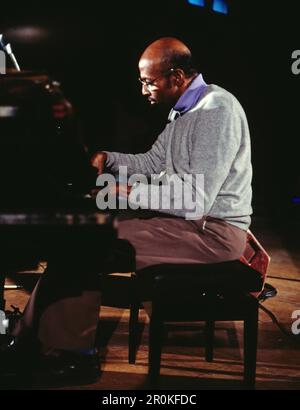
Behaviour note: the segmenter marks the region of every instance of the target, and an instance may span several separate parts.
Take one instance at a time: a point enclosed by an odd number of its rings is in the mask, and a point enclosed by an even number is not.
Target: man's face
[[[178,98],[177,93],[178,91],[172,77],[172,69],[163,69],[159,64],[155,64],[147,59],[142,59],[139,63],[140,78],[142,89],[142,93],[148,100],[152,104],[156,104],[166,106],[170,108],[175,104]]]

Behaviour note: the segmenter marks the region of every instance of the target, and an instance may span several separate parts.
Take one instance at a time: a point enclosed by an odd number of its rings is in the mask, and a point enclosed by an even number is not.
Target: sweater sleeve
[[[127,166],[127,172],[129,176],[133,174],[142,174],[149,178],[153,174],[158,174],[165,169],[166,161],[166,134],[164,130],[159,136],[155,142],[152,147],[148,152],[139,154],[127,154],[115,152],[109,152],[105,151],[107,154],[107,158],[106,167],[110,169],[114,173],[118,172],[120,166]]]

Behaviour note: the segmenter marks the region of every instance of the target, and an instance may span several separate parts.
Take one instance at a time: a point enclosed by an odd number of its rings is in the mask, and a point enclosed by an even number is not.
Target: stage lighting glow
[[[212,4],[212,10],[216,12],[224,14],[228,14],[228,8],[227,1],[225,0],[214,0]],[[188,0],[188,3],[195,6],[201,7],[205,7],[206,5],[206,1],[204,0]]]
[[[213,7],[212,7],[214,11],[225,14],[229,13],[228,12],[228,6],[226,1],[222,0],[214,0],[213,3]]]
[[[38,43],[38,42],[47,40],[50,34],[48,30],[46,28],[37,26],[17,26],[19,27],[10,28],[5,31],[5,35],[6,34],[8,39],[12,42],[24,43]]]
[[[205,0],[188,0],[189,3],[196,6],[203,7],[205,6]]]

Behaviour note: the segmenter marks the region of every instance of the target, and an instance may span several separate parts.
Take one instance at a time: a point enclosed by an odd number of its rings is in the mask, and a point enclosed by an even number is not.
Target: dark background
[[[229,15],[212,12],[209,0],[205,8],[192,6],[185,0],[137,1],[85,1],[77,4],[67,3],[35,4],[1,6],[0,31],[6,34],[23,70],[44,70],[61,83],[61,87],[67,98],[72,102],[82,126],[82,132],[91,153],[96,149],[115,150],[125,152],[140,152],[148,149],[164,126],[165,115],[147,104],[141,96],[141,88],[137,80],[138,74],[137,65],[140,54],[149,43],[162,36],[175,36],[185,42],[192,50],[198,67],[207,82],[217,84],[232,92],[241,102],[247,114],[252,138],[252,150],[254,174],[253,182],[254,194],[253,198],[254,216],[271,216],[282,221],[300,219],[300,204],[296,203],[300,193],[300,155],[297,142],[298,134],[300,75],[294,75],[291,70],[292,52],[300,47],[297,1],[228,0]]]

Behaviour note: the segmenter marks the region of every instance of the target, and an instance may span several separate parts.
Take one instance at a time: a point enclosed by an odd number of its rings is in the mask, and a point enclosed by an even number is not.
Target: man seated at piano
[[[169,210],[156,205],[153,217],[141,217],[120,221],[118,227],[120,249],[115,249],[119,256],[118,271],[127,272],[134,268],[128,257],[131,243],[135,253],[135,269],[139,271],[150,266],[165,264],[183,264],[210,263],[238,259],[244,251],[251,212],[251,183],[252,173],[250,153],[250,139],[246,116],[238,100],[230,93],[217,85],[207,84],[193,64],[191,52],[187,46],[176,38],[162,38],[147,46],[139,61],[139,68],[142,93],[150,103],[167,107],[170,111],[167,125],[148,152],[134,155],[111,152],[96,152],[91,159],[92,166],[96,168],[100,176],[107,170],[116,175],[121,167],[127,167],[128,175],[141,174],[149,178],[154,174],[163,179],[176,174],[181,181],[185,174],[203,176],[203,185],[199,188],[191,179],[186,182],[196,196],[198,188],[204,205],[196,210],[171,206]],[[102,272],[114,272],[116,262],[112,260],[104,268],[96,254],[92,254],[86,245],[80,254],[73,254],[62,263],[49,262],[46,272],[40,280],[30,298],[22,318],[14,330],[14,339],[10,345],[2,348],[0,365],[2,374],[10,371],[21,372],[24,366],[39,367],[51,379],[66,382],[95,380],[99,375],[99,363],[95,342],[101,294],[99,287],[98,274]],[[122,196],[134,203],[134,191],[141,188],[141,183],[122,190]]]

